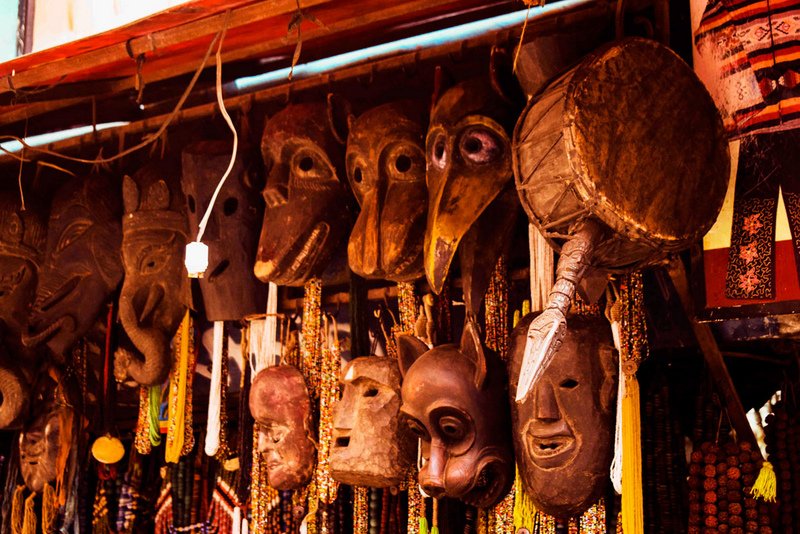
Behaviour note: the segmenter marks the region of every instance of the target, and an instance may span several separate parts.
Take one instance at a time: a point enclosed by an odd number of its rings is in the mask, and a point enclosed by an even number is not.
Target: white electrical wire
[[[226,180],[233,168],[236,159],[238,148],[238,135],[232,120],[226,109],[222,93],[222,84],[221,80],[222,68],[221,50],[227,29],[227,20],[219,41],[216,56],[216,92],[217,100],[221,113],[227,124],[233,134],[233,145],[231,157],[228,167],[219,182],[214,192],[204,215],[199,224],[198,233],[196,241],[200,242],[205,231],[206,226],[216,200]]]

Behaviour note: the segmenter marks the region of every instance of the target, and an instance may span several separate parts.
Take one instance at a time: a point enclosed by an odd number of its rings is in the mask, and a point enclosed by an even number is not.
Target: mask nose
[[[269,440],[267,436],[260,430],[258,434],[258,439],[257,448],[259,453],[263,453],[267,452],[269,447],[268,444]]]
[[[534,401],[535,405],[534,414],[535,419],[541,421],[556,421],[561,419],[560,412],[552,384],[547,380],[540,380],[535,389],[534,394]]]
[[[446,463],[446,449],[441,442],[433,441],[430,447],[430,457],[427,463],[420,471],[420,484],[426,493],[435,498],[439,498],[445,495],[445,487],[444,478]]]

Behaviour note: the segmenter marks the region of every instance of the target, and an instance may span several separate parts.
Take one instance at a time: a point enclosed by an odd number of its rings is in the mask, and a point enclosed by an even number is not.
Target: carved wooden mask
[[[42,214],[34,207],[29,205],[26,210],[22,211],[18,194],[5,192],[0,195],[0,327],[4,332],[4,337],[11,335],[18,338],[27,327],[30,303],[34,300],[39,268],[46,238],[46,229]]]
[[[538,509],[556,517],[565,518],[581,514],[601,497],[606,487],[613,451],[615,398],[617,389],[616,376],[616,358],[608,322],[601,318],[574,317],[569,319],[567,334],[555,358],[523,402],[511,402],[514,441],[521,478],[528,494]],[[528,314],[517,326],[512,334],[509,350],[511,392],[515,390],[524,353],[528,327],[537,314]]]
[[[401,414],[407,425],[421,441],[421,453],[424,463],[419,472],[419,482],[425,491],[434,497],[450,496],[480,508],[491,507],[501,500],[513,483],[515,468],[511,439],[506,377],[503,363],[495,354],[483,348],[473,322],[466,322],[460,346],[442,345],[429,350],[425,344],[413,336],[399,336],[398,343],[401,369],[404,373]]]
[[[348,247],[348,259],[351,270],[360,276],[397,281],[414,280],[423,274],[422,253],[427,207],[427,191],[425,183],[425,155],[424,146],[425,118],[420,104],[412,101],[400,101],[379,106],[366,112],[351,123],[347,145],[346,159],[348,180],[361,209],[350,236]]]
[[[65,390],[64,384],[60,383],[48,373],[42,373],[33,394],[31,419],[25,425],[19,437],[20,470],[27,489],[36,492],[41,492],[46,484],[51,484],[65,471],[71,448],[75,446],[77,414]]]
[[[246,156],[239,152],[233,168],[221,190],[208,221],[202,241],[209,247],[209,265],[205,274],[199,281],[206,317],[210,321],[239,320],[250,314],[263,313],[266,305],[266,286],[256,279],[253,273],[259,225],[263,216],[263,205],[258,195],[262,187],[251,182],[254,176],[246,161]],[[230,158],[231,143],[217,141],[203,141],[187,147],[182,153],[182,187],[186,197],[188,216],[191,236],[195,235],[219,180],[227,169]]]
[[[260,281],[292,286],[301,286],[310,278],[320,276],[337,247],[349,233],[351,220],[349,205],[351,200],[344,182],[344,149],[341,137],[334,129],[332,106],[322,103],[291,104],[269,119],[264,128],[261,149],[268,175],[263,195],[266,205],[254,271]]]
[[[316,448],[312,433],[312,416],[309,396],[302,374],[294,367],[282,365],[263,369],[256,376],[251,387],[249,399],[250,411],[259,428],[258,449],[264,456],[267,468],[268,485],[279,490],[299,489],[310,481],[314,469]]]
[[[45,342],[56,356],[61,356],[88,331],[122,278],[122,268],[120,260],[120,245],[121,237],[119,196],[117,190],[117,181],[107,176],[91,175],[72,178],[57,191],[52,203],[48,225],[44,262],[40,268],[36,296],[29,322],[29,332],[22,338],[26,345],[35,346]]]
[[[140,385],[154,385],[162,383],[167,377],[171,362],[170,341],[183,317],[189,301],[189,281],[184,266],[184,253],[187,240],[187,233],[183,195],[180,189],[178,166],[172,162],[156,161],[144,166],[131,176],[125,176],[123,180],[123,200],[124,206],[122,252],[125,276],[119,299],[119,317],[125,331],[145,360],[134,356],[119,365],[127,368],[129,375]]]
[[[493,78],[480,78],[459,83],[442,94],[433,109],[426,140],[427,180],[429,202],[424,254],[425,272],[434,292],[440,293],[459,245],[468,233],[477,235],[465,240],[470,249],[462,253],[462,275],[465,279],[465,299],[468,311],[477,314],[495,264],[507,242],[518,213],[518,204],[512,178],[510,135],[516,118],[516,107],[499,89]]]
[[[343,370],[342,381],[344,387],[342,399],[336,404],[334,415],[334,431],[330,462],[333,478],[345,484],[371,487],[386,487],[397,486],[404,478],[413,458],[413,440],[407,428],[400,425],[399,421],[401,376],[396,360],[384,357],[360,357],[349,362]]]

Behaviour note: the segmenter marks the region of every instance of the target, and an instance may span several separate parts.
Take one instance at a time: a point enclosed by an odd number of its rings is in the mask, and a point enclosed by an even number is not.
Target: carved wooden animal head
[[[427,206],[427,192],[425,182],[425,164],[424,135],[426,120],[420,104],[409,100],[380,105],[352,120],[347,145],[347,175],[361,210],[350,236],[348,247],[349,267],[360,276],[397,281],[413,280],[423,274],[422,254]]]
[[[509,491],[514,478],[514,458],[511,442],[506,376],[502,360],[482,346],[474,323],[467,322],[460,345],[442,345],[429,350],[426,345],[413,336],[400,336],[398,343],[401,369],[404,373],[401,414],[407,424],[420,440],[423,465],[419,472],[419,482],[427,493],[435,497],[449,496],[481,508],[494,506]]]
[[[183,262],[187,236],[183,194],[180,189],[180,175],[176,162],[154,161],[123,179],[123,198],[124,206],[122,252],[125,275],[119,301],[119,317],[125,331],[145,360],[134,357],[120,363],[137,383],[144,385],[160,384],[166,379],[170,366],[170,342],[184,314],[189,301],[189,285]]]

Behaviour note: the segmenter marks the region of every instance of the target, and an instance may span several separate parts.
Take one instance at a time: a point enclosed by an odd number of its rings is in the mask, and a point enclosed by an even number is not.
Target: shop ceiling
[[[123,27],[27,55],[0,64],[0,133],[23,137],[75,127],[113,121],[126,121],[126,134],[148,131],[158,126],[160,117],[169,111],[199,65],[212,38],[224,25],[227,29],[222,53],[224,82],[289,67],[297,47],[298,33],[292,21],[300,20],[301,64],[475,21],[521,11],[526,6],[518,0],[498,0],[491,2],[473,0],[316,0],[194,0]],[[397,68],[405,63],[473,46],[518,37],[522,22],[520,18],[514,27],[476,39],[410,52],[402,51],[376,59],[367,58],[341,69],[356,77],[381,68]],[[564,28],[575,21],[612,13],[614,1],[567,1],[547,3],[545,16],[536,19],[531,30]],[[214,59],[212,55],[183,112],[187,117],[207,115],[214,105]],[[301,80],[273,80],[266,92],[260,87],[226,91],[232,106],[242,105],[243,92],[260,99],[274,98],[274,94],[330,82],[330,77]],[[139,84],[145,84],[144,102],[137,102]],[[346,72],[336,71],[337,80],[348,76]],[[54,148],[74,146],[70,141]],[[94,134],[94,142],[103,141]]]

